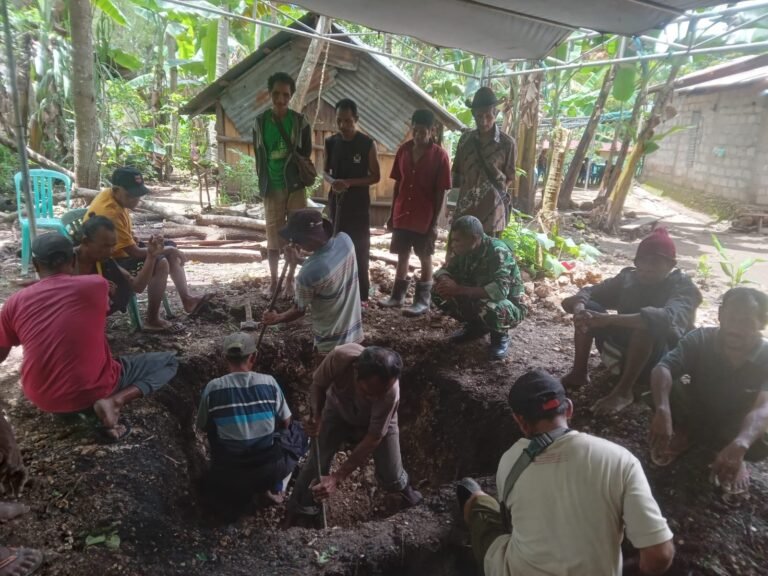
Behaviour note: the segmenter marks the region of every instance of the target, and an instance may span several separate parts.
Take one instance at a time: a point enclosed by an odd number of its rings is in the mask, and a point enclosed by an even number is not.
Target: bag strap
[[[497,181],[496,176],[487,162],[482,152],[480,142],[477,136],[473,140],[478,159],[482,167],[488,181],[495,193],[495,197],[493,206],[482,222],[484,222],[494,214],[500,203],[504,204],[504,196],[508,194],[506,190],[500,190],[497,186]]]
[[[297,151],[296,147],[291,141],[289,137],[284,128],[282,121],[278,121],[273,114],[273,121],[277,127],[280,134],[282,138],[286,144],[289,150],[293,153]],[[289,109],[288,114],[291,113]]]
[[[539,455],[558,439],[571,431],[569,428],[561,427],[553,430],[548,433],[542,433],[531,438],[529,446],[524,449],[512,467],[504,483],[503,495],[500,501],[501,506],[503,523],[508,531],[511,531],[511,521],[508,508],[506,502],[514,486],[521,475],[524,471],[535,459]]]

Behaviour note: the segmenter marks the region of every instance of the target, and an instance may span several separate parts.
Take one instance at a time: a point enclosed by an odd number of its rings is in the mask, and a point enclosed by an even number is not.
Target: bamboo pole
[[[31,240],[35,239],[37,232],[34,205],[30,188],[28,160],[18,91],[15,60],[13,49],[13,40],[7,6],[7,0],[2,0],[2,14],[5,37],[6,54],[16,125],[16,137],[22,177],[22,192],[24,197]]]

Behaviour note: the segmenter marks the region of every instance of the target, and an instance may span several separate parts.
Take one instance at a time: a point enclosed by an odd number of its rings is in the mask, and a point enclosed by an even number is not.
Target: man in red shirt
[[[105,436],[117,441],[128,433],[127,427],[118,424],[120,410],[125,404],[155,391],[165,385],[176,374],[177,362],[174,353],[162,352],[134,355],[113,360],[105,334],[106,317],[109,307],[109,283],[97,275],[73,276],[74,254],[70,240],[54,231],[37,237],[32,245],[33,263],[40,277],[40,281],[12,295],[0,312],[0,362],[5,360],[13,346],[22,345],[25,353],[21,369],[22,389],[27,398],[41,410],[54,413],[71,413],[92,409],[101,422]]]
[[[443,204],[446,190],[451,186],[449,157],[444,149],[432,141],[433,112],[426,110],[416,110],[412,117],[412,139],[401,145],[396,154],[390,178],[396,181],[390,217],[386,227],[393,231],[390,252],[399,255],[395,283],[390,299],[380,302],[383,307],[402,307],[410,283],[407,276],[410,255],[412,247],[421,262],[420,280],[417,284],[413,305],[402,312],[407,316],[420,316],[428,311],[432,286],[432,261],[437,233],[437,223]]]

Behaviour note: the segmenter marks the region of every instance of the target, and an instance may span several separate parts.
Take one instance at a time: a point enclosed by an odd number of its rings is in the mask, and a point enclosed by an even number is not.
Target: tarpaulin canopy
[[[664,25],[687,10],[723,4],[723,0],[388,0],[293,0],[294,3],[314,12],[335,18],[355,22],[376,30],[413,37],[437,46],[458,48],[502,60],[541,58],[576,28],[585,28],[601,32],[632,36]]]

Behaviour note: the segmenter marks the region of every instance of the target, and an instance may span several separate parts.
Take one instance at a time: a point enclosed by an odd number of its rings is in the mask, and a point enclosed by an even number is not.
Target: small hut
[[[336,131],[335,103],[346,96],[357,102],[360,114],[359,129],[377,141],[382,179],[371,191],[371,225],[382,225],[388,217],[395,184],[389,177],[397,147],[409,137],[411,113],[418,108],[432,109],[441,130],[458,130],[464,128],[463,124],[414,83],[387,58],[331,43],[321,53],[311,81],[303,112],[314,127],[313,140],[313,159],[319,170],[324,164],[324,140]],[[282,31],[270,38],[259,48],[199,93],[182,108],[181,112],[192,117],[201,114],[216,114],[219,162],[235,165],[246,155],[253,158],[252,130],[256,116],[272,105],[267,88],[267,78],[278,70],[297,77],[310,44],[310,39]],[[360,43],[354,36],[344,36],[345,31],[334,25],[332,32],[340,39],[354,46]],[[314,28],[316,17],[308,14],[300,22]],[[328,198],[325,184],[317,199]]]

